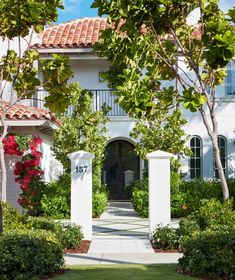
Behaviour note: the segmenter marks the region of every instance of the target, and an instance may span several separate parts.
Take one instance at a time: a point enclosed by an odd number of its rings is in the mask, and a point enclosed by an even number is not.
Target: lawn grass
[[[82,266],[69,266],[70,271],[62,275],[53,278],[53,280],[88,280],[92,279],[97,280],[154,280],[152,279],[161,280],[187,280],[197,279],[187,276],[176,273],[176,265],[105,265],[94,265],[92,266],[84,265]]]

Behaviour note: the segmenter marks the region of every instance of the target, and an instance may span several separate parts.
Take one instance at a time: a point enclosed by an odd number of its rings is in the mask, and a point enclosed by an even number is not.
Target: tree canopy
[[[221,182],[225,201],[230,197],[220,157],[217,138],[218,134],[218,127],[215,110],[216,87],[222,84],[226,75],[226,65],[235,57],[235,7],[225,14],[219,7],[218,0],[134,0],[127,1],[123,0],[94,0],[92,7],[97,8],[100,16],[108,15],[108,22],[110,27],[103,31],[100,40],[95,46],[95,51],[99,56],[106,57],[111,63],[111,67],[103,76],[109,83],[116,85],[119,104],[132,116],[140,118],[148,116],[163,108],[160,106],[164,101],[165,109],[181,103],[184,108],[194,112],[199,112],[212,142],[215,160]],[[198,22],[194,25],[189,24],[188,17],[194,9],[198,9],[199,15]],[[163,80],[168,80],[168,85],[164,87]]]
[[[108,120],[106,116],[108,109],[105,105],[101,111],[93,111],[93,94],[86,90],[81,89],[78,83],[73,82],[69,87],[72,97],[70,102],[73,104],[73,112],[71,116],[64,114],[61,119],[62,123],[61,127],[55,131],[53,138],[53,150],[56,157],[63,165],[65,172],[70,172],[70,168],[71,164],[69,158],[66,156],[70,153],[80,150],[84,150],[92,153],[96,156],[93,161],[93,179],[96,185],[100,186],[101,182],[101,173],[102,165],[105,153],[105,148],[107,144],[107,138],[105,132],[108,130],[104,127]]]
[[[38,52],[31,47],[33,33],[37,33],[41,32],[46,24],[49,24],[57,19],[58,12],[57,8],[63,8],[62,4],[62,0],[32,0],[28,1],[22,0],[5,0],[0,2],[0,23],[1,51],[5,51],[0,59],[0,121],[1,125],[0,146],[1,180],[0,201],[6,201],[7,175],[4,154],[3,140],[7,136],[8,130],[8,124],[6,121],[6,116],[11,107],[21,100],[33,98],[37,90],[41,87],[45,88],[49,92],[49,96],[46,99],[46,106],[52,111],[59,114],[65,111],[69,105],[70,95],[68,88],[68,82],[72,74],[68,58],[57,55],[53,55],[53,59],[49,60],[43,60],[41,69],[44,79],[41,81],[38,76],[38,68],[36,67],[39,56]],[[0,234],[3,230],[2,225],[2,208],[0,202]],[[14,39],[14,49],[10,41]],[[3,48],[4,41],[8,42]],[[23,48],[23,42],[27,46]]]

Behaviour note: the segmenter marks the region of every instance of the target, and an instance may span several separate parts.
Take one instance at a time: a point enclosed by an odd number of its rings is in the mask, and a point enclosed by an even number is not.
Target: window
[[[190,179],[194,179],[198,177],[201,177],[202,163],[202,142],[200,138],[201,137],[195,136],[194,135],[190,141],[190,146],[192,153],[191,157],[190,158]]]
[[[220,152],[220,157],[223,168],[225,175],[226,177],[227,171],[227,139],[223,136],[218,136],[218,144]],[[214,168],[215,172],[214,172],[216,180],[217,179],[219,179],[218,171],[216,166],[215,159],[214,161]]]
[[[231,61],[227,66],[227,76],[225,80],[226,94],[227,95],[235,95],[235,61]]]

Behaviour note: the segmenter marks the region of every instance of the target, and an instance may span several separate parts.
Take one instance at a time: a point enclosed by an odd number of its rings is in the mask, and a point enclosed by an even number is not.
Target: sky
[[[61,10],[60,8],[59,12],[58,23],[64,22],[75,19],[79,18],[90,17],[94,17],[98,16],[98,11],[99,10],[90,8],[91,4],[92,4],[93,0],[63,0],[64,10]]]
[[[65,0],[63,1],[64,5],[64,10],[59,10],[58,24],[59,23],[64,22],[75,19],[79,18],[90,17],[94,17],[98,15],[97,9],[94,9],[90,8],[91,4],[92,4],[93,0]],[[225,11],[229,8],[235,6],[235,0],[221,0],[220,3],[221,8]]]

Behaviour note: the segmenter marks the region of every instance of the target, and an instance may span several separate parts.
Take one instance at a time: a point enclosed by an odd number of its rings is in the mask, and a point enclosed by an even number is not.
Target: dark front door
[[[107,185],[109,189],[110,197],[112,199],[127,199],[125,188],[129,185],[135,180],[139,178],[139,157],[136,156],[134,150],[134,146],[130,143],[126,141],[121,140],[117,140],[112,142],[108,144],[106,151],[106,157],[104,162],[103,171],[103,180]]]

